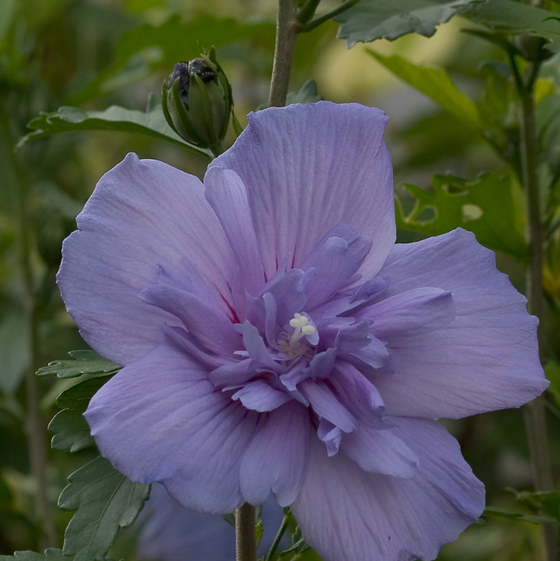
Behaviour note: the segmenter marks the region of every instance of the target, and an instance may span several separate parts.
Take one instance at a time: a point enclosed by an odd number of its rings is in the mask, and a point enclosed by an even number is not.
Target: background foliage
[[[118,367],[89,353],[64,308],[55,284],[62,240],[75,228],[74,220],[101,175],[133,150],[141,157],[157,158],[202,177],[210,153],[188,145],[165,123],[158,95],[175,62],[196,57],[201,49],[216,45],[220,62],[232,84],[236,115],[244,126],[248,112],[266,104],[273,56],[275,3],[271,0],[0,0],[0,343],[0,559],[22,550],[40,551],[47,546],[61,548],[66,528],[65,555],[58,549],[17,554],[21,561],[103,559],[120,526],[130,526],[148,493],[147,486],[132,484],[99,457],[82,416],[89,398]],[[410,241],[462,227],[474,231],[480,242],[498,252],[498,265],[522,292],[524,288],[523,266],[527,263],[526,222],[519,164],[520,121],[513,74],[508,62],[513,55],[524,72],[530,62],[530,41],[535,34],[546,38],[553,52],[560,46],[560,3],[551,0],[538,7],[511,0],[362,0],[353,8],[298,38],[288,102],[356,101],[384,109],[391,117],[386,139],[395,167],[399,241]],[[488,486],[488,515],[440,553],[441,561],[529,560],[541,558],[540,523],[560,520],[558,494],[531,495],[531,472],[521,411],[503,411],[449,423],[475,473]],[[560,97],[559,59],[557,54],[544,63],[535,88],[543,209],[547,237],[544,282],[547,297],[545,350],[551,387],[547,400],[551,456],[556,475],[560,466]],[[281,559],[318,559],[302,542],[291,520],[296,547]],[[37,464],[30,450],[43,448],[48,461]],[[41,513],[48,506],[54,517],[50,528]],[[321,14],[339,4],[325,0]],[[98,522],[93,536],[86,530],[94,519]],[[93,495],[102,502],[91,506]],[[125,551],[133,558],[133,544]],[[230,131],[227,144],[236,136]]]

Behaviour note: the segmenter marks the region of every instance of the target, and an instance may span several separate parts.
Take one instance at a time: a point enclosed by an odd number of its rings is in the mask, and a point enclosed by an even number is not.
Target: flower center
[[[295,313],[293,318],[289,322],[290,326],[294,328],[294,331],[288,342],[289,346],[294,349],[299,349],[301,346],[299,342],[303,337],[314,334],[316,329],[311,325],[310,326],[308,318],[299,313]]]

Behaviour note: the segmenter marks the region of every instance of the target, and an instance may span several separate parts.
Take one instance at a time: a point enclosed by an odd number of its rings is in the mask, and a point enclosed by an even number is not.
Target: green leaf
[[[89,561],[102,559],[114,540],[120,528],[132,525],[149,495],[150,485],[134,483],[114,469],[107,459],[98,457],[69,476],[69,485],[63,489],[58,501],[58,506],[63,509],[76,511],[66,529],[63,549],[64,555],[74,555],[74,561]]]
[[[49,424],[48,429],[54,435],[51,441],[51,447],[54,449],[74,452],[96,444],[90,433],[90,428],[83,415],[91,398],[111,377],[107,376],[88,379],[69,388],[58,397],[57,404],[63,411],[58,412]]]
[[[457,88],[445,70],[432,67],[414,64],[397,55],[391,56],[383,56],[373,51],[367,50],[375,59],[401,79],[436,102],[444,109],[454,116],[470,129],[480,133],[485,130],[476,105]]]
[[[417,33],[430,38],[435,32],[438,24],[447,22],[453,16],[472,4],[486,1],[483,0],[361,0],[358,4],[335,18],[341,25],[338,32],[338,37],[346,40],[346,47],[350,48],[358,42],[370,42],[380,39],[394,40],[403,35],[411,33]]]
[[[59,378],[72,378],[86,374],[98,376],[104,376],[115,373],[122,367],[102,357],[93,351],[89,350],[77,350],[68,352],[73,360],[52,361],[48,366],[40,368],[36,373],[38,376],[55,375]]]
[[[536,35],[544,37],[550,40],[554,49],[560,48],[560,14],[530,5],[510,0],[492,0],[486,3],[470,5],[463,13],[472,20],[493,30],[515,35],[520,34]]]
[[[556,523],[556,521],[553,517],[545,515],[535,515],[523,513],[507,507],[486,507],[483,513],[483,516],[496,516],[508,519],[526,521],[535,524],[543,524]]]
[[[155,71],[167,68],[170,75],[176,62],[198,57],[202,49],[231,43],[239,40],[262,35],[274,35],[275,26],[272,22],[240,23],[232,19],[204,16],[185,23],[176,14],[161,25],[143,24],[132,30],[124,33],[115,53],[116,63],[99,74],[95,80],[70,96],[69,102],[75,104],[92,97],[106,94],[147,76]]]
[[[493,250],[508,254],[522,261],[526,258],[527,249],[524,234],[523,220],[524,216],[519,207],[519,195],[516,191],[516,185],[509,176],[501,178],[491,173],[485,173],[473,181],[463,179],[447,175],[434,175],[432,182],[432,192],[428,192],[416,186],[404,185],[416,200],[413,209],[407,216],[404,212],[401,201],[397,198],[397,227],[415,231],[430,235],[439,235],[461,227],[474,233],[481,244]],[[432,217],[423,218],[431,211]]]
[[[524,491],[516,494],[516,498],[523,503],[537,512],[542,516],[551,517],[553,522],[560,522],[560,493],[555,491],[545,492],[530,492]]]
[[[46,549],[44,554],[31,551],[16,551],[13,556],[0,555],[0,561],[71,561],[73,557],[64,556],[61,549]]]
[[[288,92],[286,105],[295,104],[301,104],[314,103],[322,100],[323,98],[317,91],[317,85],[315,80],[311,79],[305,82],[305,83],[298,92]]]
[[[42,113],[28,124],[28,128],[35,130],[22,138],[17,145],[18,149],[30,140],[42,138],[53,134],[85,130],[105,130],[143,134],[173,143],[188,149],[193,152],[204,155],[210,158],[211,154],[206,150],[196,147],[186,142],[170,128],[165,119],[161,106],[161,102],[157,97],[152,95],[149,99],[146,112],[126,109],[118,106],[112,106],[102,112],[92,111],[86,111],[73,107],[62,107],[53,113]]]

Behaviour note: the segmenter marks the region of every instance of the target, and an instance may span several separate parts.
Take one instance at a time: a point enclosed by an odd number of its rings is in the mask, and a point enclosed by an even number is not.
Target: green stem
[[[299,11],[297,15],[297,20],[302,24],[307,23],[313,16],[321,0],[308,0],[302,7]]]
[[[274,57],[270,91],[268,105],[271,107],[281,107],[285,105],[288,91],[291,68],[295,50],[295,46],[300,27],[300,23],[294,18],[294,7],[293,0],[278,0],[276,37]]]
[[[274,555],[276,551],[285,532],[289,525],[289,519],[290,519],[288,515],[284,515],[284,517],[277,533],[272,544],[268,553],[264,561],[273,561]]]
[[[34,292],[32,268],[30,261],[30,246],[29,223],[26,207],[26,182],[21,178],[17,160],[14,154],[9,125],[6,119],[2,118],[0,122],[0,143],[3,147],[4,156],[7,166],[8,182],[11,186],[14,209],[14,217],[17,222],[17,236],[19,244],[19,264],[23,279],[22,305],[26,324],[26,333],[30,347],[30,364],[25,374],[27,413],[27,421],[26,426],[28,450],[32,473],[36,486],[36,511],[43,528],[42,548],[55,547],[57,543],[56,532],[51,506],[48,499],[46,474],[48,459],[45,443],[46,427],[42,419],[41,414],[35,374],[38,353],[37,344],[36,305]]]
[[[361,0],[348,0],[338,7],[323,15],[316,18],[308,23],[305,23],[301,28],[301,32],[308,32],[314,29],[329,20],[349,9],[358,3]]]
[[[256,545],[255,522],[255,507],[249,504],[245,504],[235,510],[235,524],[236,546],[236,561],[256,561]]]
[[[521,106],[521,134],[522,174],[525,191],[528,221],[529,264],[526,272],[528,311],[539,318],[540,323],[538,335],[541,363],[543,359],[543,335],[542,324],[545,306],[542,280],[544,232],[541,217],[538,168],[539,159],[533,88],[539,70],[540,62],[535,62],[530,65],[527,82],[518,87]],[[542,395],[524,407],[527,434],[530,450],[535,491],[554,491],[554,484],[549,454],[545,413],[546,398]],[[542,525],[546,561],[557,561],[557,550],[558,528],[554,525]]]

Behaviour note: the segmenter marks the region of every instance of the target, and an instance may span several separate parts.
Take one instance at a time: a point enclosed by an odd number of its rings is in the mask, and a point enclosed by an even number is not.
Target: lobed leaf
[[[42,113],[28,124],[28,128],[35,130],[22,138],[17,145],[18,149],[29,141],[60,133],[87,130],[105,130],[134,133],[147,135],[179,145],[195,153],[210,157],[210,152],[187,143],[169,127],[166,120],[161,107],[161,102],[157,97],[152,95],[149,99],[146,112],[127,109],[119,106],[112,106],[103,111],[84,111],[75,107],[60,107],[56,113]]]
[[[429,37],[435,33],[437,25],[447,22],[453,16],[469,8],[473,4],[478,4],[487,0],[361,0],[358,4],[335,18],[333,18],[341,23],[337,36],[346,40],[346,47],[350,48],[358,42],[370,42],[380,39],[393,40],[410,33],[417,33],[424,36]]]
[[[494,174],[487,172],[473,181],[463,179],[448,175],[434,175],[432,182],[432,192],[428,192],[416,186],[404,185],[416,200],[413,209],[407,216],[404,212],[401,201],[397,198],[397,227],[415,231],[429,235],[439,235],[461,227],[474,233],[481,244],[493,250],[508,254],[523,262],[526,258],[527,249],[524,233],[524,215],[519,206],[519,193],[516,193],[516,185],[508,175],[501,178]],[[422,219],[430,210],[434,216]]]
[[[115,373],[122,367],[90,350],[76,350],[68,353],[72,358],[72,360],[67,360],[53,361],[47,366],[40,368],[36,373],[38,376],[55,375],[59,378],[72,378],[86,374],[92,376],[104,376]]]
[[[114,469],[107,459],[98,457],[69,476],[69,485],[63,489],[58,501],[58,506],[63,509],[77,511],[66,528],[63,549],[64,555],[74,555],[74,561],[89,561],[102,559],[114,540],[120,528],[132,525],[149,496],[150,485],[134,483]]]
[[[415,64],[397,55],[389,56],[384,56],[368,49],[369,54],[398,77],[422,93],[429,97],[473,131],[480,133],[484,132],[484,126],[476,105],[457,88],[445,70],[433,67]]]
[[[62,393],[57,400],[57,404],[62,410],[56,414],[49,424],[48,429],[54,435],[51,441],[51,448],[59,450],[75,452],[96,444],[90,433],[90,428],[83,414],[86,410],[91,398],[108,380],[111,376],[91,378],[73,386]]]
[[[552,42],[550,46],[556,50],[560,49],[560,14],[541,8],[523,3],[510,0],[492,0],[485,3],[469,5],[463,12],[468,18],[493,30],[514,35],[525,34],[545,37]]]

